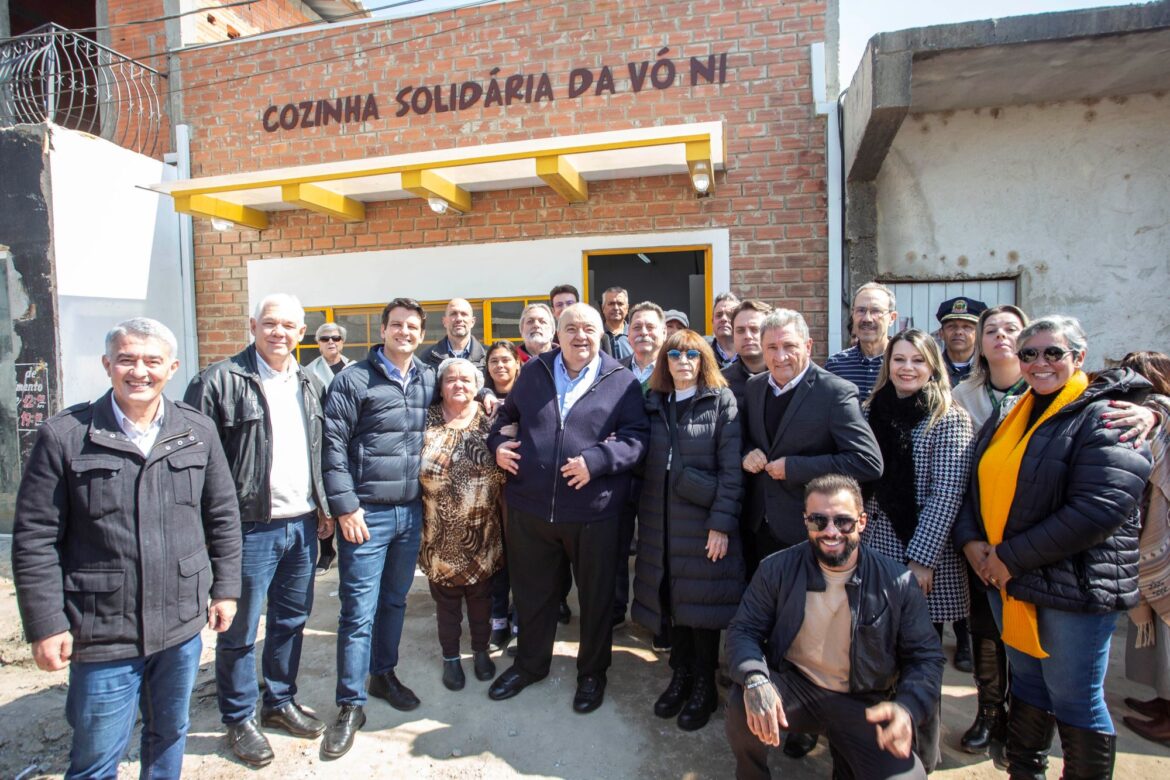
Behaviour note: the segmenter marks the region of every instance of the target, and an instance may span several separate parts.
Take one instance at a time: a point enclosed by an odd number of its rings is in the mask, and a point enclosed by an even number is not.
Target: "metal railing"
[[[49,122],[102,137],[123,147],[152,156],[159,152],[163,122],[160,72],[56,24],[46,24],[27,33],[0,41],[0,127],[18,124]]]

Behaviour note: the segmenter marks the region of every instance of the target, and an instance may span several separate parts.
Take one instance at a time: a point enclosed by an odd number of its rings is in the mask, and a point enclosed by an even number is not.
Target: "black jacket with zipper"
[[[257,362],[258,356],[254,343],[234,356],[209,366],[192,380],[186,391],[185,400],[211,418],[215,425],[230,466],[239,503],[241,522],[271,522],[271,459],[272,431],[269,410],[263,391]],[[322,472],[323,413],[322,404],[324,389],[319,380],[297,365],[297,371],[301,386],[301,406],[305,421],[313,497],[319,509],[328,512]]]
[[[102,662],[150,655],[182,643],[199,633],[206,622],[208,598],[239,598],[242,539],[237,506],[227,463],[212,422],[192,407],[164,399],[162,427],[148,456],[144,456],[117,424],[109,392],[94,402],[75,405],[53,417],[41,427],[25,468],[16,501],[12,556],[17,598],[27,639],[34,642],[68,630],[73,633],[73,661]]]
[[[1102,414],[1109,410],[1109,399],[1141,401],[1151,384],[1128,368],[1103,371],[1078,398],[1057,412],[1033,432],[1020,465],[1015,492],[997,554],[1013,576],[1006,586],[1010,596],[1041,606],[1075,612],[1102,613],[1128,609],[1137,604],[1139,505],[1150,470],[1150,452],[1118,442],[1123,429],[1106,427]],[[994,417],[986,422],[977,438],[968,492],[951,534],[960,552],[970,541],[987,541],[980,505],[979,464],[998,426]]]

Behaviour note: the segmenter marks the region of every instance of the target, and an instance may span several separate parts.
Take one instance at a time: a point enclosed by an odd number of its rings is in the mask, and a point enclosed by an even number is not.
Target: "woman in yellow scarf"
[[[1087,345],[1083,330],[1074,317],[1054,316],[1036,320],[1018,335],[1018,355],[1028,390],[996,427],[986,426],[977,440],[971,486],[953,537],[985,584],[1008,651],[1012,697],[1005,754],[1013,777],[1043,777],[1053,733],[1060,729],[1067,777],[1111,777],[1115,752],[1115,732],[1102,691],[1116,615],[1137,603],[1138,525],[1137,507],[1150,470],[1149,451],[1119,443],[1120,431],[1101,418],[1111,400],[1146,393],[1150,383],[1130,370],[1105,371],[1091,384],[1082,369]]]

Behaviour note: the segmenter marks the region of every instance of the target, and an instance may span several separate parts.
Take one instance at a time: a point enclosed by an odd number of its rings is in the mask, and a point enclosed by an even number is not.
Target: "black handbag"
[[[682,458],[677,429],[677,417],[673,392],[669,401],[669,411],[668,420],[671,438],[672,456],[668,464],[668,471],[671,471],[671,460],[677,468],[677,475],[673,481],[674,492],[681,498],[693,504],[709,509],[714,502],[717,488],[716,474],[686,465]],[[716,421],[718,426],[719,400],[717,396],[716,405]]]

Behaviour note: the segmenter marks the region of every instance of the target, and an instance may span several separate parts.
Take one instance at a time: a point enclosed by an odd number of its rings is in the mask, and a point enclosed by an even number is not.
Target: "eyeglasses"
[[[339,342],[343,341],[343,337],[339,335],[335,335],[331,336],[322,336],[317,339],[320,342]]]
[[[888,310],[877,308],[856,307],[851,312],[857,317],[865,317],[867,314],[876,318],[883,316],[889,313]]]
[[[1029,364],[1033,363],[1042,354],[1047,362],[1059,362],[1067,355],[1076,353],[1076,350],[1066,350],[1056,346],[1048,346],[1042,350],[1032,347],[1028,347],[1021,349],[1017,352],[1017,357],[1022,363]]]
[[[684,355],[689,360],[694,361],[699,359],[701,355],[700,351],[696,349],[689,349],[684,352],[677,349],[672,349],[667,351],[667,356],[670,360],[677,361],[681,359]]]
[[[831,522],[840,533],[847,534],[853,531],[855,526],[859,518],[847,515],[837,515],[831,517],[827,515],[818,513],[804,514],[804,520],[809,527],[814,527],[818,531],[824,531]]]

